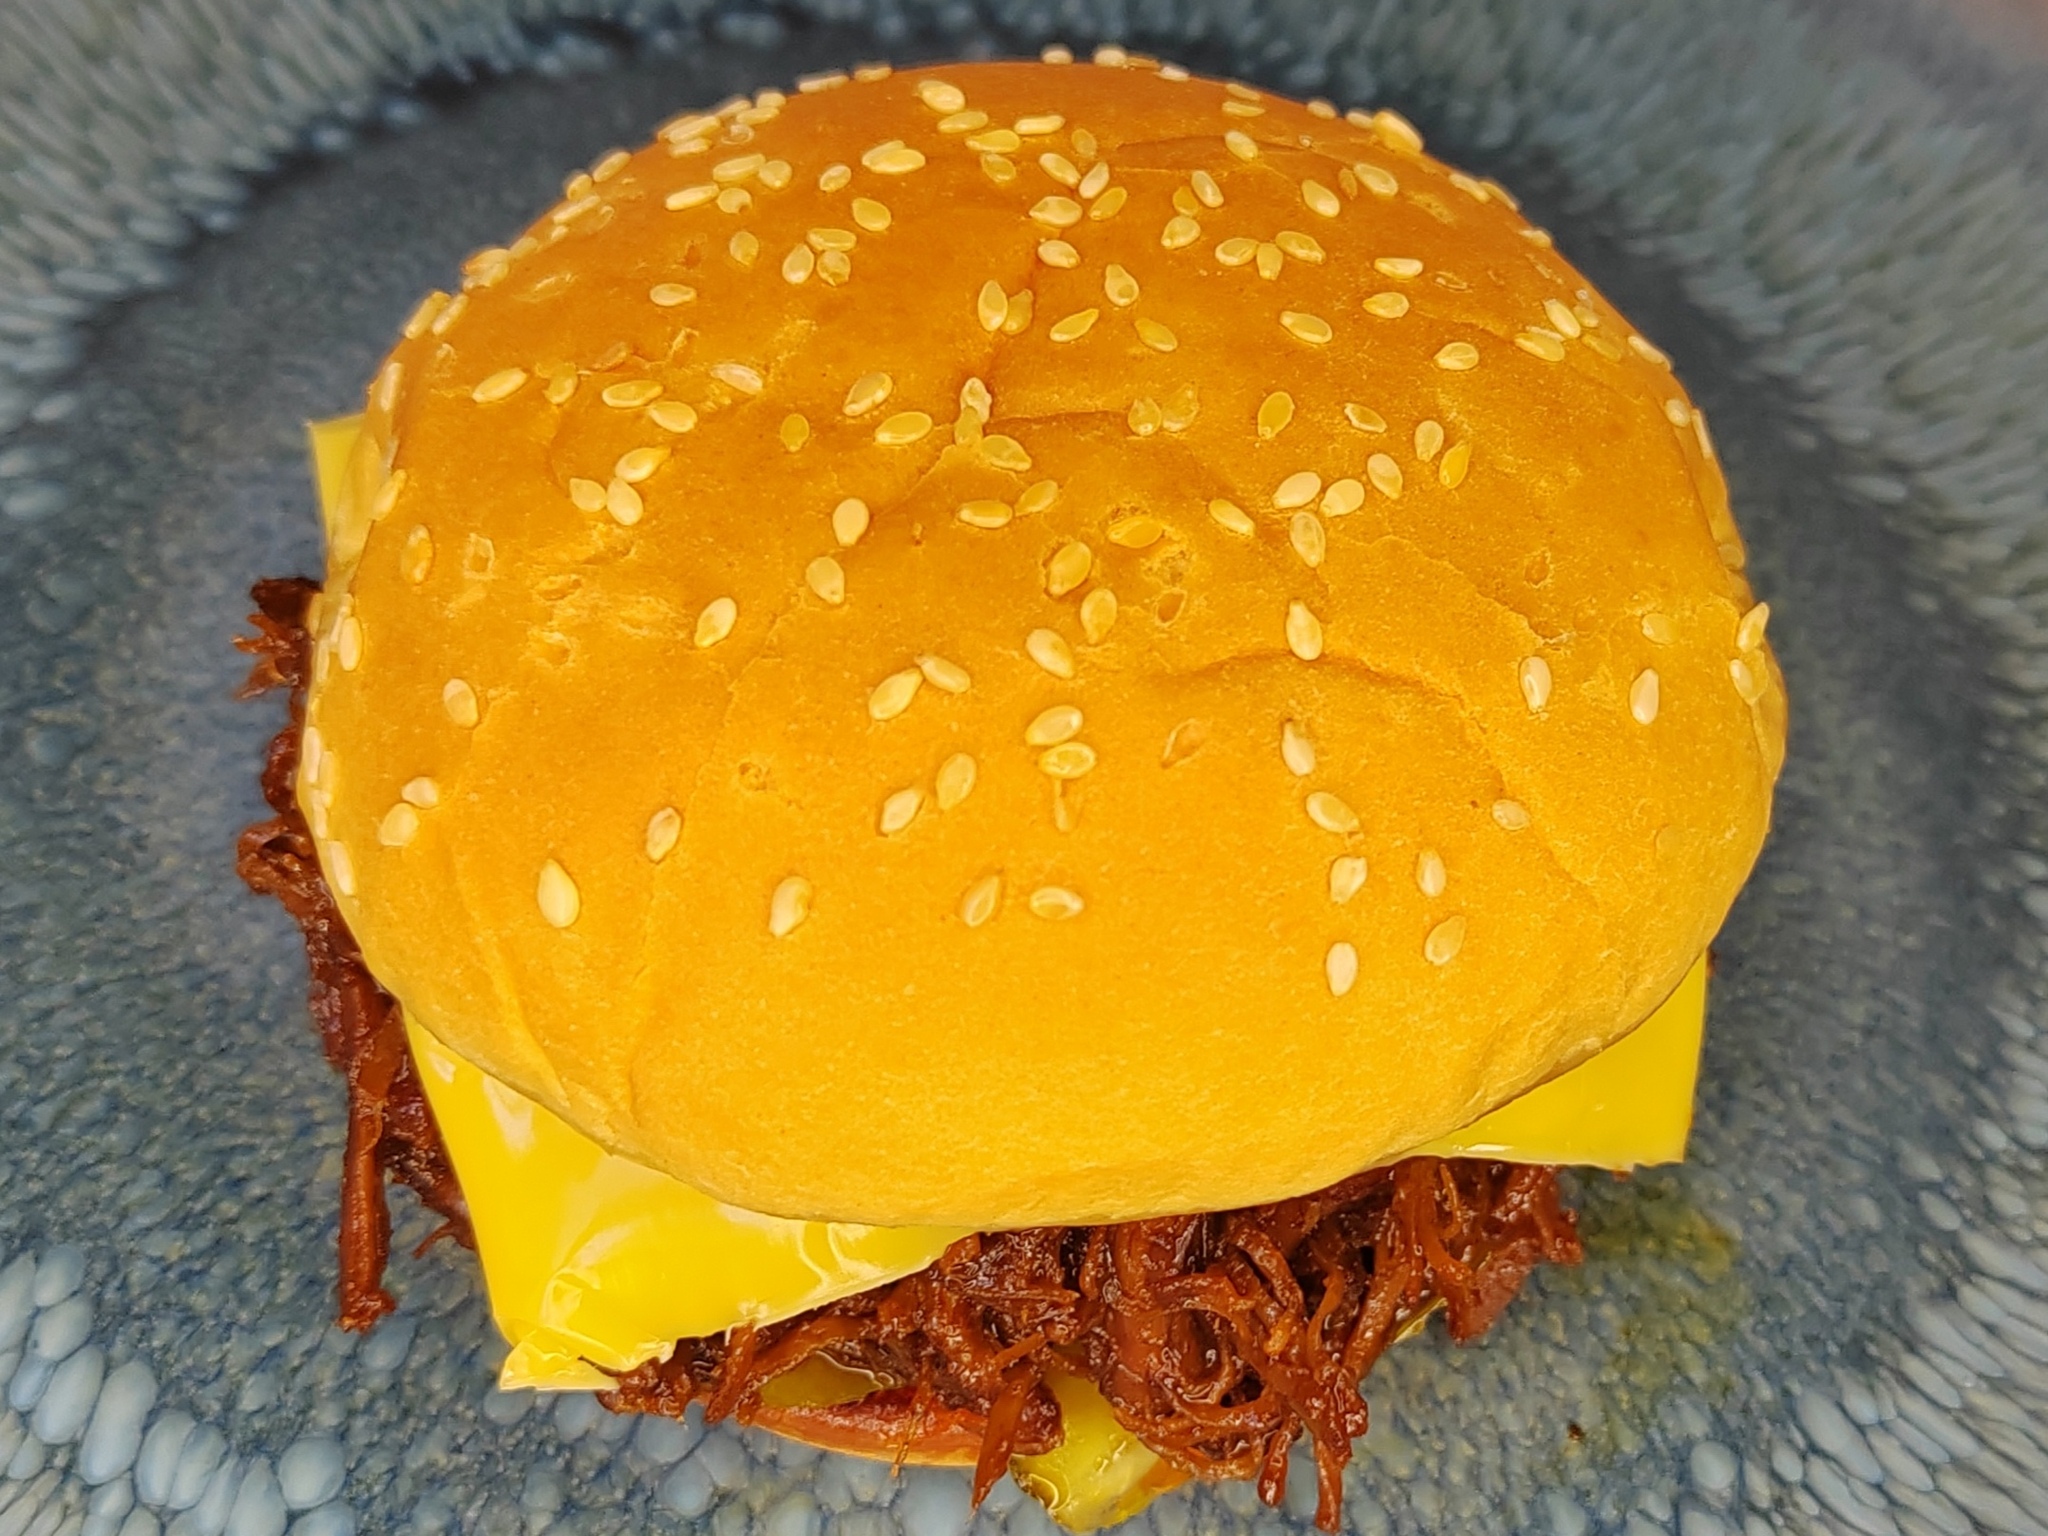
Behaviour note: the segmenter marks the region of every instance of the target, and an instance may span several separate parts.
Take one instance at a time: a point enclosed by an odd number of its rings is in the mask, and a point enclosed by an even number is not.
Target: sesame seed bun
[[[301,793],[332,886],[374,972],[442,1041],[608,1145],[742,1207],[794,1217],[993,1228],[1228,1208],[1311,1190],[1458,1127],[1626,1034],[1668,994],[1714,933],[1760,848],[1783,747],[1784,703],[1708,434],[1664,360],[1493,186],[1432,161],[1403,121],[1300,104],[1133,61],[1125,67],[995,63],[866,75],[678,120],[648,149],[605,157],[514,245],[471,258],[463,293],[426,302],[376,379],[332,543]]]

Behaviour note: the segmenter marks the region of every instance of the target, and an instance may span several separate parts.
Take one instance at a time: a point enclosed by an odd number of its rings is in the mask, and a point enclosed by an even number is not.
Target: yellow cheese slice
[[[555,1390],[605,1387],[607,1375],[667,1354],[678,1338],[719,1333],[741,1322],[767,1323],[922,1269],[961,1233],[952,1229],[894,1228],[788,1221],[728,1207],[673,1178],[607,1152],[548,1111],[445,1049],[418,1021],[408,1021],[409,1036],[429,1099],[470,1209],[494,1317],[511,1346],[500,1385]],[[1579,1066],[1418,1153],[1621,1168],[1680,1159],[1688,1133],[1705,1010],[1706,966],[1703,958],[1666,1003],[1630,1036]],[[1106,1460],[1099,1476],[1057,1459],[1037,1469],[1048,1486],[1063,1488],[1077,1521],[1118,1517],[1110,1487],[1140,1461],[1114,1435],[1087,1443]],[[308,426],[323,515],[331,515],[358,429],[353,416]]]

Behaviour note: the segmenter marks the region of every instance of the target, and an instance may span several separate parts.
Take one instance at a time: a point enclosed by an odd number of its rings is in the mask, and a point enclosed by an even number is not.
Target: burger
[[[617,1410],[731,1417],[840,1452],[971,1467],[976,1499],[1008,1472],[1077,1531],[1114,1521],[1183,1479],[1247,1478],[1278,1503],[1297,1440],[1313,1448],[1320,1525],[1333,1531],[1370,1363],[1440,1308],[1454,1339],[1480,1334],[1538,1265],[1580,1255],[1557,1166],[1630,1167],[1683,1154],[1704,1009],[1705,951],[1760,850],[1783,749],[1786,702],[1706,424],[1658,350],[1562,258],[1501,185],[1441,165],[1398,115],[1295,102],[1109,48],[1095,57],[827,75],[676,118],[643,150],[605,154],[511,245],[477,252],[407,320],[359,415],[313,431],[328,542],[325,580],[260,583],[253,684],[293,690],[263,775],[273,818],[244,835],[240,867],[303,928],[325,1050],[348,1084],[339,1314],[360,1329],[388,1310],[386,1180],[407,1183],[481,1259],[511,1387],[596,1389]]]

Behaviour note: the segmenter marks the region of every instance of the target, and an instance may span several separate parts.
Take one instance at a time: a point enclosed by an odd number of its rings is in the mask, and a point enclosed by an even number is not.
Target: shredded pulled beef
[[[1339,1529],[1342,1471],[1369,1418],[1360,1383],[1384,1348],[1440,1307],[1456,1341],[1482,1335],[1539,1264],[1580,1261],[1575,1216],[1560,1203],[1555,1168],[1419,1156],[1295,1199],[1223,1213],[978,1234],[957,1241],[927,1270],[778,1323],[678,1341],[670,1356],[623,1373],[602,1399],[611,1410],[680,1415],[696,1400],[714,1421],[729,1416],[845,1447],[973,1461],[977,1505],[1017,1454],[1043,1453],[1060,1443],[1060,1410],[1045,1378],[1052,1366],[1092,1379],[1124,1426],[1180,1473],[1207,1480],[1252,1479],[1269,1506],[1284,1498],[1291,1445],[1306,1434],[1318,1469],[1317,1526]],[[397,1002],[374,982],[322,879],[311,837],[292,795],[311,649],[305,621],[312,581],[263,581],[254,588],[256,636],[236,643],[258,658],[244,693],[291,689],[290,721],[270,744],[262,786],[275,817],[243,833],[237,867],[253,889],[279,898],[303,931],[312,975],[312,1006],[329,1062],[348,1082],[349,1110],[342,1201],[340,1322],[365,1329],[394,1305],[380,1284],[390,1245],[384,1179],[410,1184],[459,1242],[474,1247],[465,1205],[409,1055]],[[777,1404],[762,1389],[783,1373],[818,1357],[876,1383],[859,1401],[819,1406]]]
[[[385,1191],[387,1177],[408,1185],[444,1223],[426,1242],[446,1236],[474,1249],[468,1211],[411,1058],[397,1001],[375,982],[322,877],[311,833],[293,795],[312,649],[306,609],[320,587],[306,578],[267,579],[253,587],[255,636],[237,638],[237,647],[257,659],[240,695],[250,697],[281,687],[290,690],[289,719],[269,743],[261,778],[262,793],[274,816],[243,831],[238,843],[236,870],[256,893],[276,897],[301,930],[310,969],[310,1006],[328,1062],[346,1081],[348,1098],[339,1244],[339,1323],[348,1330],[367,1330],[396,1304],[381,1284],[392,1236]]]

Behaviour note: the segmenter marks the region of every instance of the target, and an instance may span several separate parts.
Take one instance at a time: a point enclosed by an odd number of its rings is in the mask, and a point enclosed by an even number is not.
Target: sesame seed
[[[438,337],[446,334],[466,309],[468,304],[468,297],[466,293],[457,293],[432,320],[429,327],[431,333]]]
[[[1332,996],[1340,998],[1348,994],[1356,983],[1359,971],[1359,958],[1356,948],[1349,942],[1339,941],[1332,944],[1325,957],[1325,976]]]
[[[1013,520],[1014,510],[1009,504],[996,499],[975,499],[961,504],[956,511],[957,520],[969,526],[986,530],[995,530],[1006,526]]]
[[[1163,410],[1156,401],[1148,397],[1141,397],[1133,402],[1127,413],[1127,424],[1132,434],[1141,437],[1151,436],[1159,430],[1163,423]]]
[[[1083,216],[1083,211],[1079,203],[1070,198],[1058,195],[1049,195],[1040,199],[1029,211],[1029,217],[1041,224],[1054,229],[1068,228],[1080,221]]]
[[[1469,469],[1472,447],[1467,443],[1460,443],[1450,448],[1443,456],[1438,475],[1440,484],[1447,489],[1455,489],[1463,482]]]
[[[1313,471],[1303,470],[1289,475],[1283,479],[1273,493],[1273,503],[1277,510],[1286,510],[1305,506],[1316,498],[1322,487],[1320,476]]]
[[[1231,129],[1223,135],[1225,145],[1231,154],[1241,160],[1249,161],[1258,157],[1260,151],[1257,143],[1248,135],[1241,130]]]
[[[1518,669],[1518,682],[1528,707],[1532,712],[1544,710],[1551,696],[1553,680],[1550,665],[1541,656],[1532,656],[1522,661]]]
[[[1399,499],[1404,487],[1404,476],[1398,464],[1389,454],[1375,453],[1369,456],[1367,463],[1367,477],[1374,488],[1390,499]]]
[[[1118,602],[1113,591],[1107,587],[1098,586],[1085,595],[1079,608],[1079,619],[1085,639],[1092,644],[1101,643],[1114,625],[1118,612]]]
[[[758,181],[766,188],[779,191],[787,187],[791,182],[793,175],[793,169],[787,160],[773,159],[763,165],[757,175]]]
[[[1322,654],[1324,638],[1321,622],[1300,600],[1294,600],[1289,603],[1284,627],[1288,646],[1297,657],[1305,661],[1314,661]]]
[[[372,500],[369,514],[372,522],[382,521],[393,510],[409,479],[406,469],[394,469],[382,482]]]
[[[862,155],[862,165],[880,175],[904,175],[922,168],[926,163],[926,158],[921,151],[904,145],[901,140],[891,140],[873,147]]]
[[[1225,499],[1218,498],[1210,501],[1208,509],[1213,520],[1227,531],[1240,536],[1249,537],[1255,533],[1255,525],[1250,516],[1234,503]]]
[[[1557,299],[1551,298],[1544,301],[1544,309],[1552,330],[1565,338],[1578,338],[1582,333],[1581,322],[1573,309]]]
[[[1399,182],[1391,172],[1368,162],[1357,162],[1351,168],[1361,183],[1378,197],[1387,198],[1395,196],[1399,190]]]
[[[950,811],[964,801],[974,788],[978,775],[978,764],[970,754],[959,752],[948,756],[939,767],[935,781],[935,801],[941,811]]]
[[[1736,690],[1745,703],[1754,704],[1760,699],[1765,689],[1765,675],[1760,664],[1755,664],[1743,657],[1735,657],[1729,663],[1730,675]]]
[[[964,923],[971,929],[979,928],[988,922],[997,912],[1002,892],[1002,878],[998,873],[982,877],[969,886],[961,898],[959,914]]]
[[[1140,294],[1140,287],[1136,279],[1120,264],[1110,263],[1105,270],[1103,285],[1104,293],[1110,303],[1119,307],[1126,307],[1136,302]]]
[[[1192,244],[1201,238],[1201,227],[1196,220],[1185,215],[1177,215],[1164,226],[1161,236],[1161,245],[1167,249],[1180,249]]]
[[[1320,265],[1325,259],[1326,253],[1319,242],[1307,234],[1291,230],[1282,230],[1275,235],[1274,243],[1285,256],[1313,265]]]
[[[1333,329],[1327,321],[1308,313],[1295,311],[1282,311],[1280,317],[1281,326],[1297,338],[1313,345],[1326,345],[1334,337]]]
[[[1343,413],[1348,423],[1358,430],[1374,434],[1383,433],[1387,430],[1387,421],[1379,413],[1357,403],[1347,402],[1343,407]]]
[[[1411,154],[1419,154],[1423,148],[1423,136],[1405,117],[1389,109],[1378,109],[1370,115],[1369,124],[1382,140],[1390,146]]]
[[[1424,954],[1428,962],[1437,966],[1447,965],[1460,952],[1466,933],[1467,919],[1459,914],[1445,920],[1431,929],[1425,939]]]
[[[1438,367],[1447,371],[1468,371],[1477,366],[1479,359],[1478,349],[1470,343],[1462,341],[1454,341],[1444,345],[1435,355],[1434,360]]]
[[[622,455],[615,464],[614,473],[619,479],[635,484],[643,482],[652,476],[668,458],[670,450],[664,446],[634,448]]]
[[[781,263],[781,272],[784,279],[792,285],[800,285],[809,279],[816,267],[816,255],[808,245],[797,245],[790,250]]]
[[[785,938],[809,917],[814,892],[811,883],[802,877],[793,875],[785,878],[774,887],[769,904],[768,926],[771,937]]]
[[[1758,603],[1745,612],[1738,624],[1735,638],[1738,651],[1749,652],[1758,649],[1763,642],[1771,611],[1768,603]]]
[[[347,847],[338,841],[330,841],[322,845],[322,861],[335,890],[343,896],[354,896],[357,888],[355,870],[352,857]]]
[[[878,683],[871,692],[868,703],[870,717],[879,722],[885,722],[901,715],[909,706],[924,681],[924,673],[915,666],[891,674]]]
[[[841,547],[850,547],[858,542],[868,528],[870,521],[869,509],[861,499],[849,497],[841,501],[830,516],[834,537]]]
[[[922,808],[924,797],[921,789],[912,786],[894,792],[885,798],[878,815],[877,830],[883,836],[894,835],[908,828]]]
[[[778,429],[778,437],[786,451],[793,453],[801,449],[810,438],[810,426],[807,419],[798,412],[785,416]]]
[[[646,414],[655,425],[667,431],[679,434],[693,430],[697,424],[698,416],[694,408],[684,402],[671,400],[659,400],[648,406]]]
[[[1671,368],[1671,361],[1667,354],[1639,334],[1631,334],[1628,338],[1628,345],[1641,359],[1663,368]]]
[[[1663,402],[1663,412],[1667,419],[1673,426],[1681,428],[1691,425],[1692,409],[1682,400],[1673,398]]]
[[[1159,79],[1176,83],[1188,81],[1191,77],[1190,72],[1181,66],[1168,63],[1160,65],[1157,72]]]
[[[993,333],[1001,328],[1008,314],[1008,298],[1001,284],[993,279],[988,279],[977,293],[976,306],[977,319],[984,332]]]
[[[1054,480],[1046,479],[1035,482],[1020,495],[1015,506],[1020,516],[1032,515],[1049,509],[1057,498],[1058,486]]]
[[[751,268],[758,259],[761,246],[758,237],[748,230],[735,231],[728,241],[728,253],[733,261],[744,268]]]
[[[1276,280],[1284,266],[1285,254],[1277,242],[1260,242],[1255,249],[1256,269],[1261,279],[1269,281]]]
[[[1084,909],[1085,904],[1081,896],[1071,890],[1055,886],[1043,886],[1032,891],[1027,901],[1028,908],[1034,916],[1050,920],[1066,920],[1079,915]]]
[[[663,806],[655,811],[646,825],[643,841],[644,851],[651,862],[661,863],[677,844],[682,826],[682,816],[673,806]]]
[[[1347,904],[1362,888],[1367,878],[1367,860],[1361,855],[1342,855],[1332,861],[1328,874],[1328,893],[1332,902],[1339,905]]]
[[[1304,808],[1311,822],[1321,829],[1335,834],[1348,835],[1358,831],[1361,824],[1356,812],[1339,797],[1327,791],[1312,791],[1305,799]]]
[[[1397,319],[1406,315],[1411,307],[1410,300],[1403,294],[1391,291],[1373,294],[1365,300],[1362,306],[1366,312],[1379,318]]]
[[[1112,543],[1124,548],[1137,549],[1146,548],[1163,536],[1166,527],[1156,519],[1142,514],[1123,517],[1111,523],[1108,529],[1108,537]]]
[[[1200,409],[1198,392],[1193,384],[1185,384],[1169,396],[1162,409],[1162,424],[1168,432],[1185,432],[1197,417]]]
[[[1001,154],[990,152],[981,155],[980,164],[985,175],[992,181],[1000,185],[1008,184],[1016,180],[1018,172],[1014,163]]]
[[[1100,312],[1098,308],[1091,307],[1066,316],[1052,325],[1048,333],[1049,339],[1058,343],[1071,342],[1087,334],[1095,324]]]
[[[834,227],[814,227],[806,232],[806,241],[809,246],[820,253],[831,251],[851,251],[857,243],[857,236],[851,231]]]
[[[1290,542],[1304,563],[1312,569],[1319,567],[1326,555],[1327,539],[1323,524],[1314,512],[1305,510],[1296,512],[1290,520]]]
[[[845,572],[839,562],[830,556],[818,556],[808,564],[805,575],[806,583],[814,594],[827,604],[836,606],[844,602],[845,595]]]
[[[1425,419],[1417,424],[1414,434],[1414,446],[1417,457],[1425,463],[1432,461],[1443,446],[1445,435],[1441,424],[1433,419]]]
[[[1092,552],[1086,544],[1078,541],[1070,541],[1059,548],[1047,563],[1045,585],[1047,593],[1056,598],[1075,590],[1087,580],[1093,564]],[[1148,544],[1152,538],[1145,538],[1141,528],[1136,534]],[[1138,544],[1127,547],[1144,547]]]
[[[418,809],[401,801],[390,808],[378,824],[377,837],[381,845],[400,849],[410,844],[418,834],[421,822]]]
[[[725,188],[718,193],[716,204],[720,211],[732,215],[736,215],[749,209],[752,204],[752,194],[744,187],[733,186]]]
[[[1161,322],[1141,316],[1134,319],[1134,327],[1142,343],[1149,348],[1160,353],[1170,353],[1176,350],[1178,344],[1176,334]]]
[[[1291,396],[1283,391],[1276,391],[1266,396],[1259,406],[1256,416],[1257,431],[1260,438],[1269,440],[1277,436],[1292,421],[1295,411],[1295,405]]]
[[[1559,362],[1565,358],[1565,349],[1562,340],[1553,332],[1540,328],[1532,328],[1514,335],[1513,343],[1517,348],[1544,361]]]
[[[1098,67],[1119,68],[1126,67],[1130,62],[1130,55],[1123,47],[1113,44],[1102,44],[1094,50],[1093,61]]]
[[[726,639],[734,628],[737,617],[737,604],[731,597],[722,596],[713,600],[700,612],[695,629],[694,642],[698,648],[709,648]]]
[[[1038,765],[1042,772],[1056,779],[1071,780],[1086,776],[1097,764],[1097,754],[1093,748],[1084,743],[1071,741],[1050,748],[1039,756]]]
[[[1492,804],[1491,813],[1494,820],[1502,829],[1512,832],[1526,829],[1532,822],[1531,814],[1520,802],[1510,799],[1499,799]]]
[[[1061,239],[1048,239],[1037,245],[1038,258],[1047,265],[1058,269],[1072,269],[1078,267],[1081,259],[1078,250],[1070,243]]]
[[[1127,187],[1119,185],[1111,187],[1096,199],[1089,210],[1089,218],[1093,221],[1101,222],[1113,217],[1125,206],[1129,195]]]
[[[953,84],[938,79],[927,79],[919,83],[916,88],[917,94],[926,106],[939,113],[946,114],[960,112],[965,106],[967,98],[962,90]]]
[[[1009,295],[1008,312],[1002,326],[1003,333],[1012,335],[1020,333],[1029,327],[1033,309],[1033,292],[1028,288]]]
[[[1260,243],[1247,237],[1238,236],[1226,238],[1217,245],[1214,252],[1216,259],[1225,266],[1234,268],[1250,263],[1257,253]]]
[[[416,776],[401,787],[400,798],[407,803],[423,809],[431,809],[439,804],[440,796],[437,782],[429,776]]]
[[[1026,727],[1024,738],[1027,745],[1037,748],[1056,746],[1069,741],[1079,734],[1085,720],[1080,709],[1072,704],[1058,704],[1041,711]]]
[[[1326,516],[1339,517],[1355,513],[1363,506],[1366,493],[1364,483],[1354,478],[1347,477],[1332,483],[1325,491],[1319,507]]]
[[[1640,629],[1644,636],[1655,644],[1664,645],[1674,643],[1677,636],[1676,628],[1671,619],[1661,612],[1645,612],[1640,621]]]
[[[710,138],[700,136],[691,138],[670,140],[667,145],[669,156],[678,158],[705,153],[711,148]]]
[[[1243,118],[1250,118],[1264,115],[1265,108],[1251,103],[1238,101],[1226,101],[1221,104],[1221,111],[1227,115]]]
[[[1041,628],[1032,630],[1027,636],[1025,644],[1027,655],[1047,673],[1063,680],[1070,680],[1075,675],[1075,662],[1071,648],[1062,636],[1050,629]]]
[[[604,507],[620,526],[632,526],[640,521],[644,513],[644,502],[638,491],[623,479],[614,477],[605,488]]]
[[[1300,724],[1291,718],[1283,721],[1281,735],[1281,757],[1289,772],[1298,777],[1306,777],[1313,773],[1316,763],[1316,755],[1313,744]]]
[[[845,85],[850,78],[844,71],[832,71],[799,77],[797,83],[800,93],[813,94]]]
[[[1190,184],[1195,197],[1205,206],[1213,209],[1223,205],[1224,195],[1217,181],[1211,173],[1203,169],[1197,169],[1190,174]]]
[[[1490,201],[1491,195],[1486,185],[1477,179],[1453,169],[1448,178],[1453,186],[1480,202]]]
[[[1447,886],[1447,873],[1441,856],[1433,850],[1425,849],[1418,854],[1415,870],[1415,876],[1418,889],[1427,897],[1434,898],[1442,895]]]
[[[418,304],[405,323],[402,332],[406,339],[415,339],[425,331],[449,301],[449,296],[444,292],[435,290],[428,293]]]
[[[1038,163],[1045,173],[1057,182],[1069,188],[1077,188],[1082,179],[1082,173],[1068,158],[1055,151],[1045,151],[1038,156]]]
[[[870,83],[888,78],[893,74],[893,66],[886,63],[874,63],[857,67],[854,71],[854,80],[864,83]]]
[[[560,863],[551,857],[542,864],[537,880],[536,893],[538,907],[546,922],[558,929],[566,929],[576,921],[580,911],[580,894],[575,883]]]
[[[924,654],[917,657],[916,664],[924,679],[943,692],[956,695],[964,693],[971,687],[971,675],[959,664],[934,654]]]
[[[354,671],[360,663],[363,651],[364,633],[360,621],[352,615],[343,618],[337,628],[334,652],[336,659],[344,671]]]
[[[758,152],[721,160],[713,165],[711,173],[714,182],[721,185],[731,185],[741,183],[754,176],[766,162],[766,157]]]
[[[851,182],[852,174],[850,167],[842,163],[834,163],[829,165],[821,172],[817,183],[819,190],[829,193],[844,189]]]
[[[1064,117],[1056,113],[1045,113],[1024,116],[1017,119],[1013,125],[1016,132],[1027,137],[1048,135],[1057,132],[1065,123]]]
[[[856,418],[869,412],[884,402],[893,391],[893,381],[887,373],[875,372],[860,376],[848,390],[842,408],[844,414],[851,418]]]
[[[1419,259],[1408,257],[1381,257],[1374,260],[1374,268],[1383,275],[1399,279],[1412,279],[1421,275],[1424,270],[1424,263]]]
[[[985,461],[996,468],[1020,473],[1031,469],[1033,461],[1021,443],[1014,438],[999,434],[990,434],[981,440],[981,452]]]
[[[1699,449],[1703,457],[1710,459],[1714,458],[1714,448],[1708,432],[1704,411],[1696,409],[1693,413],[1693,426]]]
[[[1342,205],[1340,198],[1333,190],[1317,180],[1308,179],[1301,182],[1301,191],[1304,203],[1313,213],[1326,218],[1335,218],[1340,213]]]
[[[657,307],[672,308],[694,301],[697,296],[697,290],[685,284],[665,282],[653,286],[649,291],[649,298]]]
[[[931,415],[921,411],[906,411],[892,414],[877,426],[874,436],[876,443],[886,446],[903,446],[917,442],[930,433],[933,425]]]
[[[870,233],[880,233],[886,231],[892,223],[893,215],[887,206],[877,200],[866,197],[856,197],[849,206],[856,224]]]
[[[506,399],[521,388],[529,376],[525,369],[512,367],[492,373],[476,384],[472,391],[472,399],[478,403],[492,403]]]
[[[429,530],[423,526],[415,526],[409,533],[401,551],[400,566],[404,579],[415,586],[423,583],[430,573],[435,548]]]
[[[624,409],[636,409],[649,405],[662,395],[662,385],[652,380],[641,379],[616,382],[605,387],[600,397],[604,404],[610,407]]]
[[[579,383],[579,376],[573,365],[563,364],[551,370],[543,370],[548,381],[544,391],[544,397],[549,404],[559,406],[564,404],[574,395]]]
[[[1641,725],[1650,725],[1657,717],[1660,705],[1660,678],[1654,669],[1643,669],[1632,682],[1629,692],[1629,707],[1632,717]]]
[[[988,114],[977,109],[965,109],[943,116],[936,125],[942,134],[967,134],[986,127],[989,121]]]
[[[462,679],[454,678],[445,683],[442,693],[444,710],[455,725],[465,728],[474,728],[480,720],[480,708],[478,696],[472,686]]]

